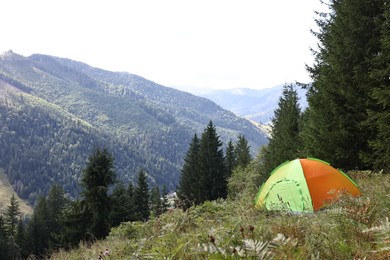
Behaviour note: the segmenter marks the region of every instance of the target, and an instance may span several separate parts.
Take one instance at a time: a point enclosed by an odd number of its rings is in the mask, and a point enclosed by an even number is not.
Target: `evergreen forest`
[[[174,133],[170,137],[177,143],[186,142],[174,187],[177,195],[167,196],[172,185],[158,185],[148,157],[142,157],[138,149],[113,150],[108,123],[115,115],[96,110],[73,107],[63,100],[82,97],[75,95],[66,95],[37,83],[33,85],[10,77],[10,70],[2,69],[2,80],[8,87],[8,94],[3,96],[5,105],[1,120],[8,123],[4,136],[12,137],[24,130],[29,137],[28,127],[21,126],[34,124],[34,115],[43,119],[58,119],[36,127],[44,140],[44,133],[60,122],[66,126],[67,136],[71,138],[74,132],[81,131],[88,141],[81,138],[70,139],[75,146],[85,146],[89,157],[72,166],[78,177],[73,183],[77,196],[71,197],[60,184],[51,185],[46,192],[36,193],[33,215],[28,219],[21,219],[14,195],[0,219],[0,251],[5,252],[4,259],[17,259],[31,257],[61,259],[91,259],[96,258],[123,259],[385,259],[390,257],[390,72],[390,3],[386,0],[327,0],[321,2],[327,7],[326,11],[316,13],[317,31],[311,32],[318,38],[318,45],[312,47],[314,63],[306,66],[313,82],[299,85],[307,90],[308,109],[301,110],[295,83],[285,85],[272,121],[272,131],[266,145],[253,147],[255,132],[230,132],[223,118],[230,114],[219,114],[219,120],[210,117],[206,122],[202,119],[202,127],[184,128],[190,133],[184,141]],[[274,211],[254,207],[254,200],[260,187],[268,178],[274,168],[284,162],[299,157],[314,157],[329,162],[333,167],[341,169],[360,186],[363,195],[355,197],[342,193],[320,210],[313,213],[299,213],[287,211]],[[103,92],[79,91],[92,99],[102,95],[128,97],[134,104],[133,95],[146,95],[151,98],[141,104],[155,120],[142,122],[150,127],[153,121],[160,127],[159,131],[169,131],[180,128],[167,127],[187,120],[176,116],[182,113],[200,116],[194,109],[170,110],[169,103],[173,98],[158,92],[153,96],[144,92],[154,84],[136,85],[134,77],[129,84],[129,74],[112,74],[112,86],[102,79],[106,72],[69,60],[38,55],[25,59],[12,56],[19,62],[35,63],[35,71],[45,71],[59,80],[57,66],[43,66],[47,62],[66,67],[69,81],[87,82],[91,89],[103,89]],[[34,110],[34,93],[40,92],[52,106],[67,105],[56,110],[58,114],[76,113],[78,117],[62,122],[66,116],[57,117]],[[122,152],[139,156],[145,167],[130,169],[137,172],[129,183],[123,181],[120,167]],[[130,137],[124,133],[134,130],[129,124],[121,125],[119,118],[111,129],[117,136]],[[29,98],[30,114],[19,109],[22,120],[13,126],[18,110],[8,111],[10,107],[17,107]],[[65,151],[69,162],[78,160],[73,153]],[[168,140],[160,136],[157,143],[147,145],[148,149]],[[103,146],[91,149],[97,139],[101,138]],[[162,99],[167,105],[162,107],[155,106],[158,99]],[[19,155],[15,153],[8,156],[16,161]],[[172,117],[167,116],[162,110],[169,110]],[[27,190],[28,184],[16,184]],[[61,164],[51,163],[61,171]],[[61,144],[53,142],[50,149]],[[94,103],[82,103],[84,108]],[[140,147],[132,142],[131,148]],[[160,184],[166,183],[163,175]],[[47,152],[37,147],[37,152]],[[184,102],[178,97],[175,102]],[[4,151],[1,158],[7,158]]]

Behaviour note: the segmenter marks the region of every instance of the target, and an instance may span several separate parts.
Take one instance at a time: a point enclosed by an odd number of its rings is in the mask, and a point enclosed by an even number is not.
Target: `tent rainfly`
[[[311,212],[316,211],[334,201],[339,192],[347,192],[354,196],[361,196],[361,189],[348,176],[341,171],[334,168],[327,163],[318,159],[312,158],[296,159],[292,161],[288,161],[275,168],[266,182],[261,187],[256,197],[255,206],[259,208],[264,207],[270,210],[286,210],[294,212]]]

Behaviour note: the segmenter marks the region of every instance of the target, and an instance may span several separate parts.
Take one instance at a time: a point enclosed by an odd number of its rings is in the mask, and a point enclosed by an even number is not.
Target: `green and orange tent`
[[[327,163],[321,160],[313,158],[308,158],[304,159],[297,159],[285,162],[273,170],[267,181],[261,186],[257,195],[255,203],[256,207],[264,207],[270,210],[288,210],[294,212],[311,212],[316,211],[325,206],[336,198],[340,192],[347,192],[354,196],[361,196],[361,190],[354,181],[341,171],[334,168]]]

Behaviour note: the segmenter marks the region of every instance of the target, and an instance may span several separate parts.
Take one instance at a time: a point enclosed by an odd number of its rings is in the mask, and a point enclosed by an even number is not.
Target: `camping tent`
[[[292,161],[288,161],[275,168],[266,182],[261,187],[256,198],[256,207],[264,207],[270,210],[287,210],[295,212],[311,212],[319,209],[335,199],[339,192],[347,192],[355,196],[361,195],[361,190],[348,176],[341,171],[334,168],[327,163],[318,159],[311,158],[305,159],[296,159]]]

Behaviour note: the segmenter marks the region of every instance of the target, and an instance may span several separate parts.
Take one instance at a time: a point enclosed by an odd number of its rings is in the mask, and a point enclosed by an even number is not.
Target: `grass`
[[[107,239],[90,244],[80,244],[79,248],[68,252],[59,250],[52,259],[96,259],[100,252],[108,248],[111,255],[105,259],[237,259],[241,258],[268,259],[382,259],[390,258],[390,225],[389,221],[390,213],[390,175],[367,172],[353,172],[349,174],[360,186],[364,192],[363,196],[356,198],[342,196],[338,202],[323,210],[310,214],[296,214],[258,210],[253,207],[253,197],[244,197],[234,200],[223,200],[207,202],[202,205],[190,208],[187,212],[175,209],[147,222],[122,223],[119,227],[114,228]]]

